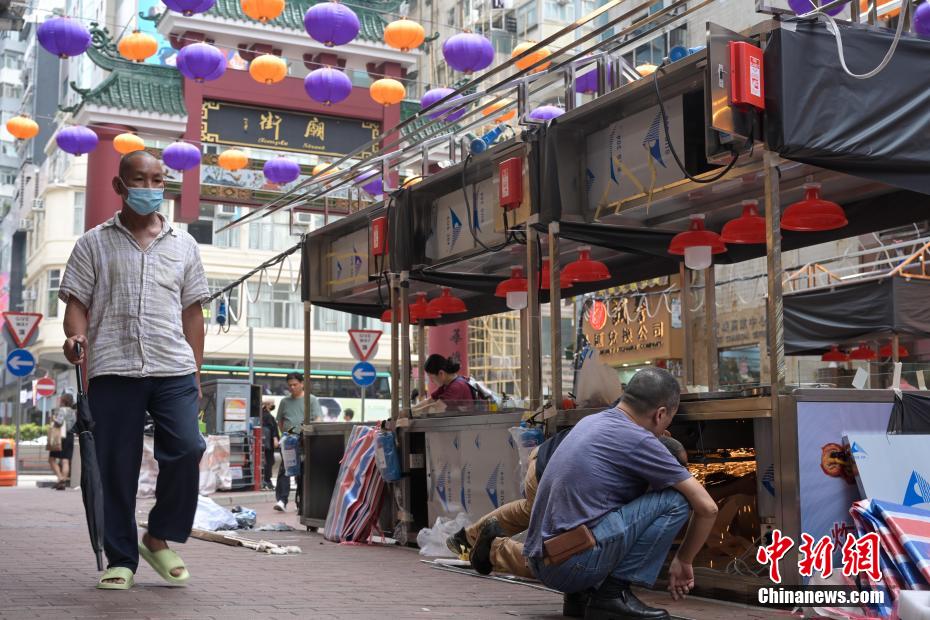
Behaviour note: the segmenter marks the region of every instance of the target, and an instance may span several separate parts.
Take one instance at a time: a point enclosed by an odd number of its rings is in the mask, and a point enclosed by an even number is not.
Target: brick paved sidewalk
[[[301,546],[304,554],[289,556],[262,555],[250,550],[191,539],[186,545],[175,546],[185,559],[194,577],[187,588],[167,588],[149,566],[142,561],[133,591],[97,591],[93,586],[98,578],[83,518],[80,492],[21,487],[0,489],[0,618],[162,618],[181,619],[343,618],[380,620],[422,618],[529,618],[554,620],[561,617],[561,596],[537,589],[441,571],[422,563],[415,550],[397,547],[335,545],[302,528],[293,532],[246,532],[243,536]],[[686,606],[672,606],[666,594],[649,593],[643,597],[672,609],[677,616],[692,618],[783,618],[787,616],[692,599]],[[260,523],[284,522],[298,526],[294,510],[284,514],[273,512],[265,494],[260,505],[241,498],[237,503],[257,509]]]

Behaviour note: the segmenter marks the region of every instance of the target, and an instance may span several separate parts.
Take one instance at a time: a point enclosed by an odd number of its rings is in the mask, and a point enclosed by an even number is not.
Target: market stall
[[[896,137],[889,139],[873,119],[893,116],[913,88],[900,75],[909,56],[926,54],[929,43],[907,35],[898,43],[901,56],[868,83],[869,92],[881,92],[867,113],[848,110],[847,122],[822,139],[818,132],[837,114],[835,99],[822,98],[807,84],[812,78],[847,89],[863,89],[838,66],[818,60],[836,53],[826,45],[833,39],[822,25],[799,23],[783,29],[772,22],[745,37],[711,26],[707,49],[675,62],[647,79],[632,81],[545,124],[529,124],[521,136],[438,171],[417,185],[394,194],[386,207],[390,259],[374,267],[369,239],[377,211],[359,213],[310,236],[305,247],[304,278],[311,283],[307,301],[375,317],[391,309],[393,426],[400,443],[406,477],[395,487],[396,520],[413,532],[439,516],[454,517],[459,510],[473,517],[519,493],[513,444],[507,441],[508,430],[528,413],[542,412],[549,430],[571,425],[596,410],[564,410],[561,367],[542,377],[541,304],[551,301],[551,357],[558,360],[564,344],[558,321],[561,298],[660,277],[677,277],[677,295],[687,300],[698,287],[704,301],[702,347],[686,302],[681,304],[683,337],[679,377],[683,386],[705,386],[686,395],[671,432],[688,447],[693,470],[722,506],[716,529],[699,557],[698,587],[740,595],[754,594],[761,581],[753,561],[755,548],[773,527],[796,539],[801,532],[841,537],[851,526],[847,510],[856,493],[841,438],[845,430],[884,431],[891,412],[892,392],[880,390],[792,390],[786,381],[782,252],[925,219],[923,167],[907,163],[922,158],[928,119],[919,117],[895,125]],[[511,309],[521,311],[525,408],[493,413],[485,406],[420,418],[411,414],[411,294],[437,292],[441,284],[463,300],[467,312],[418,321],[418,327]],[[741,392],[720,391],[714,266],[764,257],[768,274],[763,317],[767,385]],[[730,71],[729,42],[747,42],[765,48],[765,112],[744,110],[717,96],[717,77]],[[350,237],[369,250],[358,279],[344,289],[313,286],[320,273],[337,282],[327,258]],[[741,217],[752,217],[753,236],[723,244],[717,236],[681,249],[685,264],[669,251],[684,229],[714,231]],[[792,209],[823,203],[828,197],[831,214],[842,213],[843,224],[786,226]],[[862,61],[887,41],[887,32],[847,28],[850,62]],[[848,139],[851,131],[866,131],[882,147],[866,153]],[[646,342],[652,327],[645,315],[630,330],[630,340]],[[515,281],[518,295],[497,297],[499,284]],[[756,200],[765,216],[747,210],[744,200]],[[584,276],[562,283],[566,271],[582,269]],[[515,179],[524,190],[507,205]],[[819,58],[802,51],[825,48]]]

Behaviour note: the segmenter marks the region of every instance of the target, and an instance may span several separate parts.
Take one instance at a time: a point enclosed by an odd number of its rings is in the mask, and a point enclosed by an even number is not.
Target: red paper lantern
[[[754,200],[745,200],[741,203],[743,208],[741,216],[727,222],[721,232],[721,238],[724,243],[731,244],[766,244],[765,225],[765,219],[758,214],[758,202]]]
[[[591,247],[584,246],[579,248],[579,258],[565,266],[560,277],[560,281],[567,281],[573,283],[586,283],[603,281],[611,279],[611,275],[609,270],[603,262],[590,259]]]
[[[837,345],[832,345],[830,350],[822,355],[821,360],[825,362],[846,362],[850,359],[848,354],[840,350]]]
[[[438,312],[442,315],[459,314],[467,312],[467,307],[463,300],[453,295],[450,287],[441,287],[441,291],[440,296],[432,300],[428,304],[428,308],[434,312]]]
[[[848,224],[843,208],[836,203],[820,198],[821,185],[817,183],[808,183],[804,185],[806,198],[789,206],[782,215],[781,226],[783,230],[802,232],[818,232],[834,230],[844,227]]]
[[[726,252],[726,247],[719,234],[704,229],[704,214],[691,215],[691,223],[688,231],[677,234],[672,240],[668,249],[670,254],[684,256],[686,268],[697,270],[706,269],[712,265],[712,255]]]

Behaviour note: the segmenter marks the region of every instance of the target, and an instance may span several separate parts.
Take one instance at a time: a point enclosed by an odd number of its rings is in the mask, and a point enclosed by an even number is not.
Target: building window
[[[48,270],[48,302],[46,310],[46,316],[50,318],[58,317],[59,313],[59,306],[58,297],[61,280],[61,270],[57,269]]]
[[[345,332],[350,329],[374,329],[383,330],[383,326],[381,322],[364,316],[346,313],[322,307],[313,307],[313,328],[315,331],[332,332]]]
[[[73,197],[73,202],[74,206],[73,213],[73,235],[81,235],[84,233],[85,225],[85,192],[81,191],[75,191]]]
[[[533,0],[519,8],[517,12],[517,22],[518,32],[522,37],[526,37],[528,33],[538,25],[537,1]]]
[[[548,21],[567,22],[574,21],[574,5],[564,0],[545,0],[544,5],[544,19]]]
[[[279,251],[293,245],[294,241],[291,237],[290,232],[289,214],[283,211],[253,222],[249,226],[249,249],[259,250]]]
[[[197,221],[187,225],[187,231],[201,245],[211,245],[221,248],[240,248],[240,235],[238,227],[219,232],[217,231],[231,221],[231,218],[217,217],[219,211],[225,205],[201,204],[200,209],[200,215]]]
[[[292,291],[289,283],[281,283],[274,285],[264,282],[258,292],[260,300],[248,306],[248,322],[250,326],[262,328],[272,328],[303,329],[303,305],[300,298],[300,290]],[[257,284],[251,284],[249,290],[252,295],[256,294]]]

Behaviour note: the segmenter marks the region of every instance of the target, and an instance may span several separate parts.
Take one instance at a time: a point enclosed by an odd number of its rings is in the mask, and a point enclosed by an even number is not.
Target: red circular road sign
[[[56,390],[56,385],[54,380],[48,377],[37,379],[36,384],[36,392],[39,397],[48,397],[54,395]]]

